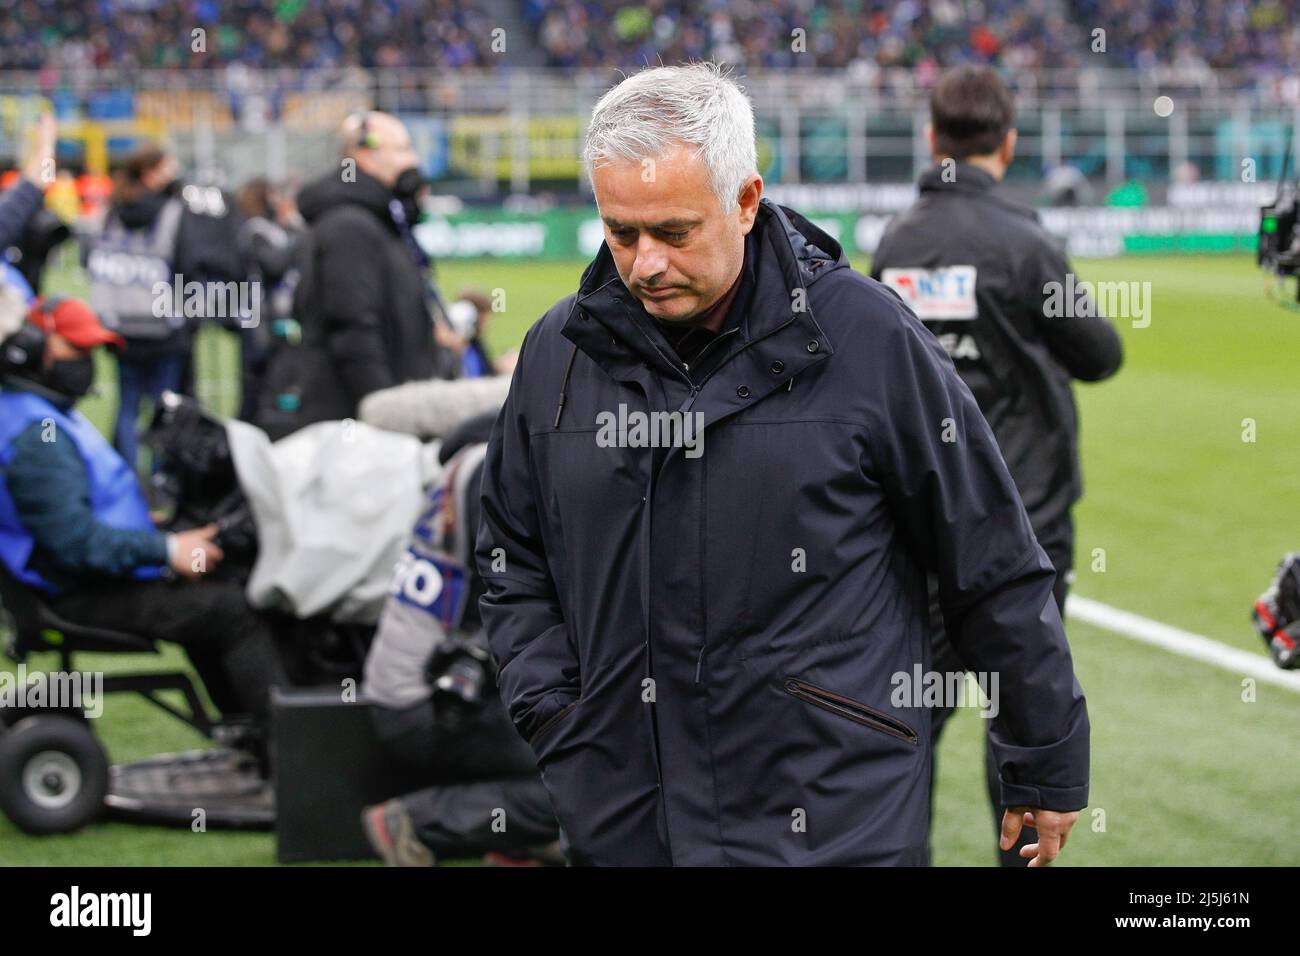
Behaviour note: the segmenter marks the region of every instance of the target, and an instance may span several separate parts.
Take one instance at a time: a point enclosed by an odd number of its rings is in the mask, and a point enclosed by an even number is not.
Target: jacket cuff
[[[1080,700],[1078,710],[1068,733],[1062,739],[1040,746],[1023,746],[1008,742],[996,725],[989,729],[989,740],[998,769],[1002,802],[1006,806],[1028,805],[1058,812],[1077,811],[1087,806],[1088,798],[1090,724],[1084,703]]]
[[[1088,792],[1089,788],[1087,784],[1075,787],[1061,788],[1014,784],[1010,784],[1000,778],[1001,803],[1004,807],[1019,806],[1028,806],[1056,812],[1069,812],[1083,810],[1088,804]]]

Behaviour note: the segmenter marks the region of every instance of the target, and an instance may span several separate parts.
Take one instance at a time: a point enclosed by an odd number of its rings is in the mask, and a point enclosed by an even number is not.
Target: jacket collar
[[[763,198],[753,230],[753,289],[739,291],[739,301],[748,303],[740,325],[741,347],[719,366],[710,379],[723,378],[725,388],[708,390],[737,399],[736,390],[743,385],[749,392],[748,402],[741,400],[737,408],[755,400],[770,385],[785,385],[798,371],[829,356],[834,349],[812,313],[807,289],[823,275],[850,266],[840,244],[800,215]],[[641,380],[646,365],[663,374],[685,378],[680,361],[648,313],[622,283],[607,245],[603,242],[596,257],[584,272],[574,305],[561,332],[617,381]]]
[[[66,413],[71,413],[74,409],[77,400],[54,390],[35,381],[14,375],[6,375],[0,378],[0,392],[27,392],[43,399],[60,411]]]
[[[918,179],[918,188],[921,193],[936,192],[982,193],[990,191],[998,185],[998,180],[986,171],[978,167],[958,160],[947,178],[944,177],[945,170],[942,164],[936,164],[925,170]]]

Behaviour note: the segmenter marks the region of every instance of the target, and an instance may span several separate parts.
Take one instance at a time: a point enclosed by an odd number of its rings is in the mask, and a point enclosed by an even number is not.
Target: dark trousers
[[[57,613],[75,623],[98,626],[182,646],[222,716],[250,715],[263,726],[269,726],[269,688],[286,682],[271,627],[246,601],[242,586],[234,582],[177,580],[115,581],[64,592],[48,602]]]
[[[134,469],[137,465],[138,447],[137,423],[142,399],[148,398],[155,407],[163,391],[177,391],[181,388],[185,359],[181,354],[168,354],[139,362],[119,357],[118,368],[120,401],[114,436],[114,447]]]
[[[1002,851],[996,841],[1000,840],[1002,820],[1007,808],[1001,801],[999,772],[986,728],[984,750],[987,791],[994,818],[995,844],[1000,865],[1012,867],[1027,866],[1030,858],[1019,857],[1020,848],[1037,841],[1036,829],[1023,827],[1017,842],[1008,850]],[[934,580],[931,580],[931,624],[932,668],[935,672],[944,673],[964,670],[947,638],[939,609]],[[1047,553],[1057,570],[1054,596],[1062,617],[1069,586],[1072,548],[1066,547],[1060,550],[1054,549]],[[953,711],[951,707],[936,708],[932,721],[931,740],[931,776],[930,795],[931,819],[933,819],[933,799],[937,769],[937,754],[941,731]]]
[[[432,703],[426,700],[403,709],[372,708],[375,730],[392,757],[427,775],[432,786],[400,798],[422,843],[441,856],[467,856],[492,850],[511,852],[554,842],[560,831],[532,752],[513,726],[503,705],[494,696],[470,717],[457,724],[437,721]]]

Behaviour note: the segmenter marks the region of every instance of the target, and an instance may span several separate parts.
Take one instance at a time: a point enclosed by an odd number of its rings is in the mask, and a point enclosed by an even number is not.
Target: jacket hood
[[[355,181],[344,181],[337,172],[331,172],[308,184],[300,191],[297,202],[301,214],[306,222],[313,223],[331,210],[345,206],[356,206],[369,212],[386,223],[393,224],[389,207],[394,198],[393,193],[380,182],[357,169]]]
[[[799,213],[763,198],[752,230],[758,252],[756,288],[742,331],[746,341],[761,337],[788,323],[791,317],[790,305],[796,288],[809,288],[822,277],[834,271],[850,268],[849,260],[838,242]],[[644,337],[636,334],[634,326],[653,326],[653,320],[622,282],[607,243],[603,241],[596,257],[584,272],[574,304],[590,313],[639,347]],[[632,319],[632,325],[618,317],[623,313]]]
[[[789,288],[810,286],[821,276],[835,269],[851,267],[840,243],[800,214],[762,197],[754,228],[760,232],[762,254],[772,251],[782,260],[783,274],[790,282]],[[606,241],[602,243],[596,257],[584,271],[578,292],[579,301],[614,281],[622,284]]]
[[[137,199],[119,203],[114,207],[113,212],[127,229],[139,229],[151,225],[172,196],[171,191],[149,192]]]

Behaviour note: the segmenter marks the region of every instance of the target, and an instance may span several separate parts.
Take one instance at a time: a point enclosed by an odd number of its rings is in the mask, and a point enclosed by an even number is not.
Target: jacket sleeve
[[[0,195],[0,250],[5,249],[19,241],[29,221],[43,205],[43,191],[34,183],[22,176],[14,186]]]
[[[964,666],[997,677],[990,741],[999,768],[1003,803],[1061,811],[1079,810],[1088,804],[1089,723],[1084,695],[1074,674],[1070,652],[1053,593],[1055,571],[1033,535],[1024,507],[992,434],[973,397],[938,344],[900,303],[896,305],[904,320],[889,334],[894,341],[880,345],[888,360],[880,364],[869,446],[874,469],[904,540],[938,579],[946,630]]]
[[[1067,258],[1054,239],[1044,235],[1044,240],[1026,264],[1030,272],[1023,284],[1031,296],[1027,306],[1035,324],[1051,352],[1074,378],[1084,381],[1099,381],[1114,375],[1121,366],[1123,358],[1122,341],[1110,320],[1100,314],[1095,302],[1091,301],[1091,308],[1063,310],[1066,314],[1049,316],[1045,307],[1051,283],[1059,283],[1059,288],[1067,288],[1067,276],[1073,272]]]
[[[12,459],[4,477],[22,525],[30,532],[41,553],[68,571],[96,573],[113,577],[126,577],[137,568],[168,564],[166,537],[162,532],[117,529],[99,522],[93,515],[84,463],[69,440],[44,441],[39,421],[22,432],[15,441]]]
[[[376,228],[362,217],[335,215],[319,227],[315,280],[320,284],[317,298],[324,326],[327,348],[350,400],[355,403],[372,392],[398,384],[390,366],[384,326],[392,318],[386,315],[385,278],[387,271],[378,257],[383,245],[367,237]]]
[[[493,428],[483,466],[477,560],[485,591],[479,605],[487,641],[499,668],[497,679],[503,701],[520,735],[529,740],[546,721],[580,696],[578,659],[548,565],[532,478],[525,402],[531,338],[535,330],[524,341],[507,400]]]

